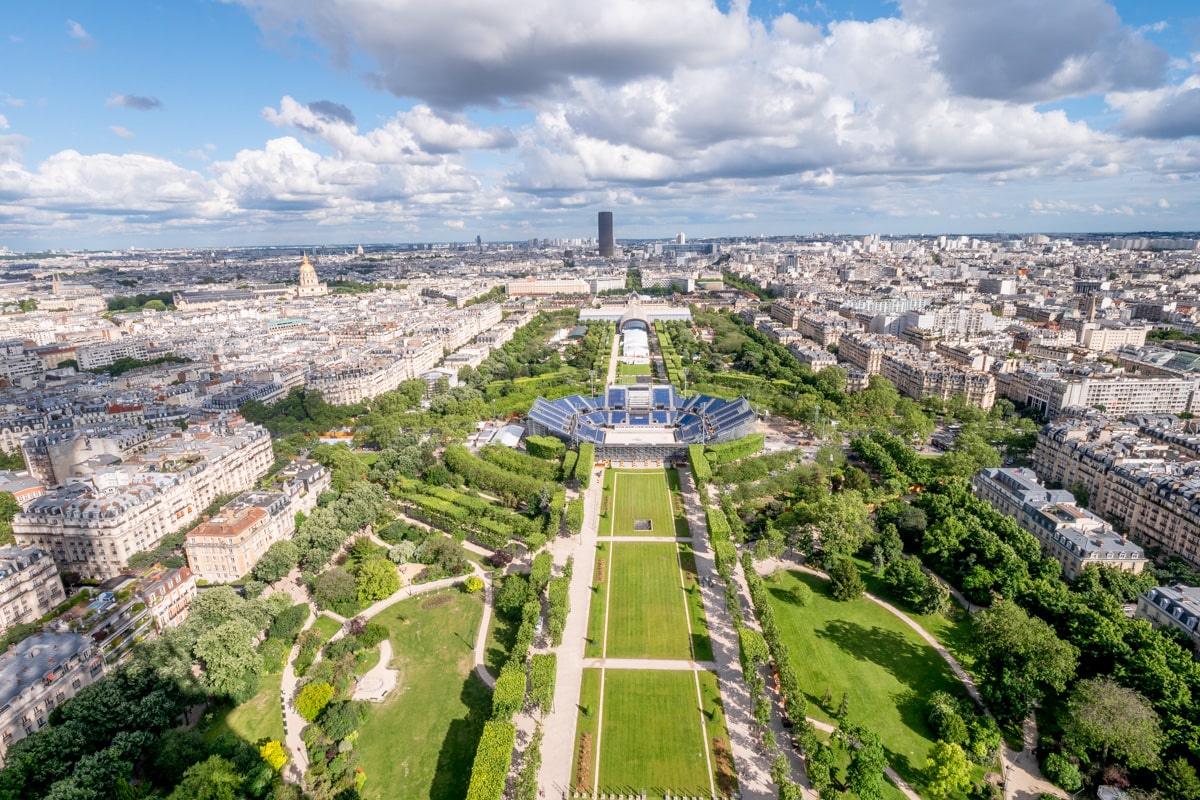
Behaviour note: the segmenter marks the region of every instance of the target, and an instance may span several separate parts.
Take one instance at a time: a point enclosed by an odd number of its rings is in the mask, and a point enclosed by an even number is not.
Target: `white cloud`
[[[121,94],[113,94],[105,104],[110,107],[116,107],[134,110],[146,111],[151,110],[159,110],[163,108],[163,102],[156,97]]]
[[[1110,107],[1122,112],[1122,118],[1117,127],[1121,131],[1135,135],[1161,139],[1173,139],[1200,135],[1200,74],[1192,74],[1178,84],[1145,91],[1107,94],[1105,99]]]
[[[4,115],[0,115],[0,130],[4,130],[9,128],[9,124],[7,119]]]
[[[71,38],[75,39],[84,45],[89,45],[93,43],[93,39],[86,29],[79,23],[69,18],[66,22],[68,35]]]
[[[109,130],[114,134],[122,138],[133,138],[135,134],[125,127],[117,125],[110,125]]]
[[[23,107],[26,102],[23,98],[17,98],[5,92],[0,94],[0,104],[16,107]]]
[[[465,222],[460,219],[453,219],[449,220],[446,220],[442,223],[447,227],[460,230],[465,228]]]

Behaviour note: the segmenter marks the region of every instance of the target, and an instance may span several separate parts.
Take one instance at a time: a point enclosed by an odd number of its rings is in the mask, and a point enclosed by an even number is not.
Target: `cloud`
[[[319,100],[307,104],[307,108],[320,116],[330,120],[336,120],[352,126],[355,125],[356,120],[354,114],[347,106],[327,100]]]
[[[610,82],[652,74],[667,75],[679,64],[715,64],[744,44],[747,34],[746,2],[736,2],[730,14],[722,14],[710,0],[609,0],[603,4],[585,0],[532,0],[508,4],[485,0],[431,3],[426,0],[345,0],[333,6],[323,0],[236,0],[253,12],[260,27],[269,35],[307,35],[324,45],[335,63],[347,68],[365,56],[370,81],[400,97],[418,98],[436,107],[459,108],[474,104],[497,105],[512,99],[536,98],[580,75]]]
[[[24,99],[15,97],[5,92],[0,94],[0,104],[16,107],[23,107],[26,102]]]
[[[1167,53],[1121,22],[1115,7],[1106,0],[993,0],[989,2],[962,2],[958,0],[899,0],[905,19],[920,25],[930,32],[930,45],[936,50],[939,69],[957,92],[976,97],[1039,102],[1106,91],[1150,88],[1161,83],[1168,63]]]
[[[460,230],[465,228],[465,222],[460,219],[453,219],[449,220],[446,220],[442,223],[447,227]]]
[[[113,94],[106,103],[109,107],[116,107],[140,111],[159,110],[163,108],[163,104],[158,98],[150,96],[129,95],[121,94]]]
[[[1200,135],[1200,73],[1188,77],[1180,84],[1146,91],[1125,93],[1113,93],[1105,96],[1109,106],[1122,112],[1122,117],[1116,126],[1119,131],[1132,135],[1158,139],[1174,139]]]
[[[110,125],[109,130],[114,134],[122,138],[133,138],[135,134],[125,127],[117,125]]]
[[[95,43],[90,34],[79,22],[69,19],[66,21],[68,36],[79,41],[84,46],[88,46]]]
[[[9,128],[9,124],[7,119],[4,115],[0,115],[0,130],[4,130]]]

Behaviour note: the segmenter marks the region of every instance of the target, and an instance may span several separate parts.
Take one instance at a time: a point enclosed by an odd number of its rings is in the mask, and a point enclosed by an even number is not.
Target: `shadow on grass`
[[[429,800],[459,800],[466,796],[474,757],[484,724],[491,714],[491,692],[473,670],[464,683],[460,699],[469,708],[465,717],[451,721],[439,753],[436,770],[429,792]]]

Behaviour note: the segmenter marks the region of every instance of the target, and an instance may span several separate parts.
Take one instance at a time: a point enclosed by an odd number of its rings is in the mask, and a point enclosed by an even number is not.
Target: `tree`
[[[1063,727],[1065,740],[1080,750],[1100,754],[1101,760],[1107,762],[1111,757],[1133,768],[1153,768],[1159,764],[1159,753],[1163,739],[1157,714],[1141,695],[1105,677],[1081,680],[1070,695]]]
[[[832,597],[842,601],[850,601],[861,597],[865,590],[865,586],[857,567],[849,558],[839,558],[829,570]]]
[[[1185,759],[1177,758],[1168,762],[1158,777],[1158,785],[1165,795],[1176,800],[1200,800],[1200,781],[1195,770]]]
[[[21,512],[21,507],[11,492],[0,492],[0,545],[13,543],[11,522],[16,513]]]
[[[802,607],[807,607],[811,602],[813,597],[813,593],[810,587],[804,583],[798,583],[791,590],[790,595],[792,602],[796,605]]]
[[[857,726],[847,730],[846,734],[857,746],[852,755],[847,771],[847,782],[850,789],[861,800],[881,800],[883,793],[884,772],[887,766],[886,754],[880,737],[873,732]]]
[[[951,797],[970,787],[970,771],[966,755],[962,748],[956,744],[939,741],[934,744],[926,761],[925,768],[926,783],[928,794],[937,800]]]
[[[169,796],[167,800],[237,800],[244,779],[233,762],[219,756],[215,755],[187,769],[183,780]]]
[[[977,670],[982,678],[982,691],[991,708],[1002,718],[1017,720],[1025,717],[1033,703],[1041,699],[1048,690],[1062,692],[1075,673],[1079,652],[1075,646],[1059,639],[1052,628],[1040,619],[1032,618],[1019,606],[1009,600],[1000,600],[973,618]]]
[[[271,545],[254,567],[252,573],[257,579],[267,583],[272,583],[286,576],[299,562],[299,550],[291,540],[281,540]]]
[[[1082,786],[1082,778],[1078,766],[1066,755],[1058,751],[1047,756],[1043,765],[1044,773],[1052,783],[1069,792],[1077,792]]]
[[[333,697],[334,689],[332,685],[322,682],[314,682],[305,685],[297,695],[295,703],[296,710],[307,722],[314,722]]]
[[[387,598],[400,589],[400,579],[395,564],[388,559],[378,558],[364,562],[359,566],[355,580],[358,601],[364,605]]]
[[[859,550],[872,531],[868,510],[859,493],[854,491],[844,491],[836,494],[827,494],[808,506],[802,516],[806,518],[809,541],[800,541],[801,545],[812,551],[819,562],[830,566],[836,559],[850,557]]]
[[[342,568],[335,568],[322,573],[317,579],[313,587],[313,596],[319,607],[336,609],[339,605],[356,603],[357,597],[357,586],[354,576]]]
[[[257,678],[261,670],[262,661],[254,646],[254,641],[260,631],[243,618],[227,621],[203,634],[197,641],[194,650],[195,656],[203,663],[205,683],[213,694],[233,698],[241,697],[257,684]]]

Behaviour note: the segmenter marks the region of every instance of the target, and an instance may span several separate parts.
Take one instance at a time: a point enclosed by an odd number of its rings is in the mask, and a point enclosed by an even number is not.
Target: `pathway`
[[[486,667],[485,662],[487,637],[493,612],[492,605],[493,583],[488,575],[482,574],[485,585],[483,598],[484,604],[483,614],[477,631],[474,649],[474,671],[490,690],[495,688],[495,680]]]
[[[619,347],[621,339],[620,332],[614,333],[610,356],[608,373],[606,377],[606,382],[605,387],[602,387],[602,392],[607,386],[615,383],[619,356]]]
[[[379,662],[370,670],[358,679],[353,694],[353,699],[381,703],[397,684],[399,671],[389,668],[393,655],[390,639],[385,638],[379,643],[380,653]]]
[[[1035,717],[1032,712],[1022,725],[1023,749],[1017,753],[1012,753],[1006,749],[1006,755],[1011,754],[1011,758],[1005,771],[1004,796],[1005,800],[1037,800],[1043,793],[1066,800],[1070,795],[1044,778],[1041,774],[1036,755],[1038,735]]]
[[[770,776],[770,763],[765,752],[760,747],[753,715],[754,698],[750,696],[741,667],[737,632],[725,603],[724,582],[717,573],[707,533],[707,522],[688,468],[680,467],[678,472],[685,513],[691,533],[701,595],[716,665],[717,674],[740,794],[746,800],[764,800],[777,797]],[[776,733],[780,742],[786,741]]]
[[[573,574],[569,589],[570,608],[565,626],[562,645],[558,649],[555,696],[553,706],[543,723],[542,765],[538,783],[541,791],[548,796],[567,797],[571,790],[571,770],[576,758],[575,739],[588,622],[593,594],[591,584],[594,576],[599,518],[603,481],[603,468],[594,471],[588,489],[581,494],[584,500],[584,520],[581,534],[569,538],[558,537],[551,546],[555,556],[555,563],[561,566],[569,556],[574,556]]]

